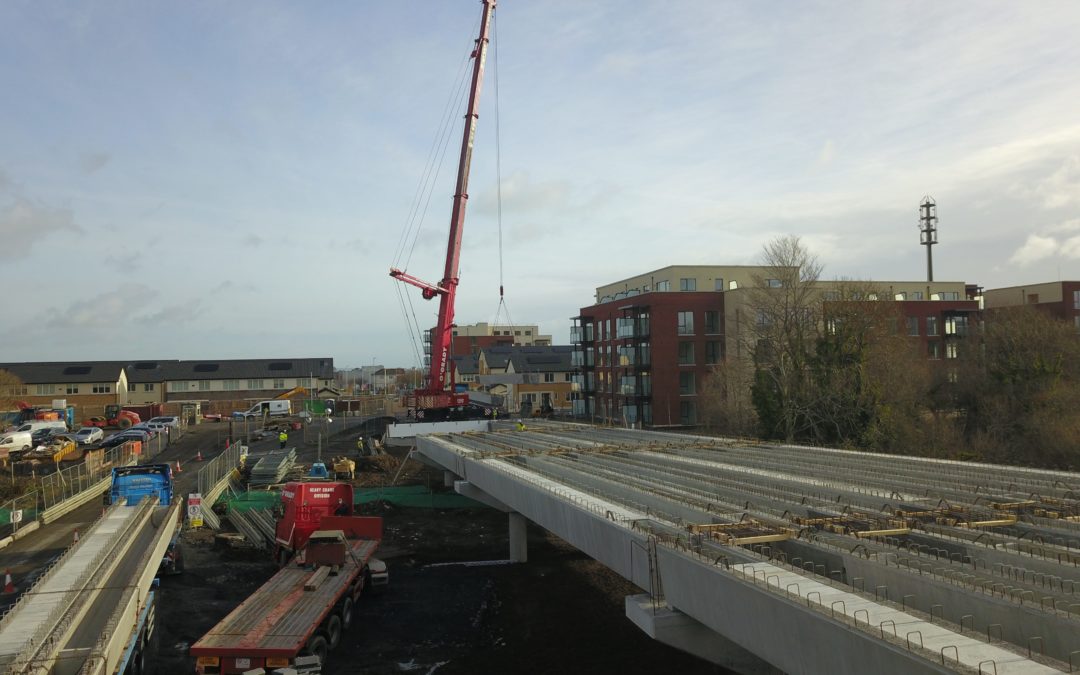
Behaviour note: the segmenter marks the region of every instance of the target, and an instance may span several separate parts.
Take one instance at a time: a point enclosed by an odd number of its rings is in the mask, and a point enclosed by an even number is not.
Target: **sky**
[[[756,264],[765,241],[797,234],[824,265],[824,277],[886,281],[925,279],[925,249],[918,244],[919,203],[926,194],[937,200],[940,243],[933,249],[935,278],[997,288],[1080,276],[1080,2],[953,2],[500,0],[481,99],[461,254],[456,321],[531,323],[567,344],[571,317],[593,302],[595,287],[671,264]],[[437,306],[387,274],[393,264],[431,283],[442,279],[464,105],[458,92],[478,26],[481,5],[473,0],[192,2],[10,0],[0,4],[0,239],[6,292],[0,295],[0,361],[174,358],[189,359],[332,356],[338,366],[418,364],[411,326],[433,327]]]

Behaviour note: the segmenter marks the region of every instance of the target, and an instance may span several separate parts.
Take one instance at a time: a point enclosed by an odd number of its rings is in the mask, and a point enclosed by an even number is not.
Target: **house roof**
[[[38,362],[16,363],[0,363],[0,370],[5,370],[16,376],[25,384],[48,384],[79,383],[113,383],[119,380],[124,363],[116,361],[82,361],[78,362]]]
[[[567,372],[572,370],[571,361],[573,347],[568,345],[554,345],[550,346],[530,346],[496,347],[486,348],[482,350],[486,362],[489,368],[496,369],[505,369],[508,363],[512,365],[513,372],[520,373],[547,372]]]
[[[463,375],[472,375],[479,374],[479,357],[474,355],[458,355],[451,357],[457,373]]]
[[[56,362],[0,364],[0,368],[12,372],[26,384],[50,383],[114,382],[119,380],[121,368],[126,371],[128,383],[143,383],[181,380],[256,379],[314,377],[322,379],[334,379],[333,359],[329,357],[318,358],[215,360],[151,360],[127,362],[117,361],[83,362]]]

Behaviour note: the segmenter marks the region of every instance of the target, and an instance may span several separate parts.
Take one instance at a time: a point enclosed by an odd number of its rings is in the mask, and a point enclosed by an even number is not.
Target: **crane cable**
[[[420,178],[417,185],[405,224],[401,230],[392,265],[406,270],[416,248],[438,177],[444,162],[449,143],[457,127],[453,122],[454,110],[459,109],[465,95],[469,63],[471,59],[471,49],[466,49],[459,65],[455,83],[448,92],[447,99]],[[419,325],[411,294],[407,293],[400,283],[394,282],[395,288],[413,352],[419,366],[423,366],[422,349],[421,345],[423,332]]]
[[[493,327],[499,325],[499,317],[505,312],[508,325],[512,328],[514,324],[508,307],[505,302],[504,283],[503,228],[502,184],[501,173],[501,125],[499,83],[498,36],[497,8],[493,10],[492,23],[492,52],[494,64],[493,83],[493,88],[495,103],[495,132],[496,166],[497,219],[498,241],[499,279],[499,301],[492,323]]]

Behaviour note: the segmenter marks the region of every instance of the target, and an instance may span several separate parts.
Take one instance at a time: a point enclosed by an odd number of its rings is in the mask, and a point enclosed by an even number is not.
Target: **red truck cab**
[[[353,486],[347,483],[325,482],[288,482],[280,494],[282,511],[275,528],[276,549],[275,556],[281,566],[297,551],[303,548],[313,532],[324,528],[323,521],[328,518],[353,516]]]

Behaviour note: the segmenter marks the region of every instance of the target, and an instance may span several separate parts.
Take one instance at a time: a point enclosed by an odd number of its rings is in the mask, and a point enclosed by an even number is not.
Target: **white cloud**
[[[1058,243],[1054,238],[1031,234],[1021,248],[1016,251],[1010,259],[1010,263],[1023,266],[1032,264],[1054,256],[1058,249]]]
[[[0,206],[0,233],[3,233],[5,248],[8,253],[16,255],[26,255],[43,238],[53,233],[65,231],[79,231],[79,227],[75,224],[71,209],[52,206],[31,200],[20,195],[14,195],[5,206]]]
[[[129,328],[128,324],[133,321],[134,313],[148,306],[159,294],[155,291],[142,283],[126,283],[116,288],[89,298],[78,299],[65,308],[49,308],[45,313],[44,322],[47,327],[61,331],[106,332],[112,333],[114,337]]]

